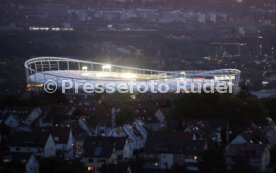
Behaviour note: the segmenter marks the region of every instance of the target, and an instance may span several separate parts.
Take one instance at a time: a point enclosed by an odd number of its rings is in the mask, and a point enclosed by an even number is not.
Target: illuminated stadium
[[[216,85],[224,84],[231,85],[238,88],[238,86],[240,75],[240,71],[236,69],[223,69],[207,71],[163,71],[128,67],[124,66],[93,62],[68,58],[54,57],[39,57],[30,59],[25,62],[25,70],[28,90],[32,90],[43,89],[45,82],[50,80],[55,82],[58,88],[62,86],[62,80],[68,80],[78,84],[90,83],[94,85],[98,83],[108,83],[112,82],[116,84],[124,84],[128,85],[129,82],[133,82],[136,84],[154,82],[162,84],[166,84],[170,86],[170,91],[174,93],[176,89],[175,86],[177,81],[185,82],[189,87],[193,84],[207,84],[212,82]]]

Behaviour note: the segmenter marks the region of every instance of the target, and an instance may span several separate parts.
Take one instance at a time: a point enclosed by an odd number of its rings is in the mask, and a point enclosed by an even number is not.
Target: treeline
[[[271,98],[263,100],[260,100],[252,96],[243,97],[239,95],[237,96],[232,95],[214,94],[185,94],[176,99],[173,103],[175,110],[175,117],[179,120],[185,121],[185,120],[208,119],[225,119],[229,121],[231,128],[239,130],[244,128],[253,122],[257,124],[261,124],[265,122],[267,117],[270,117],[275,120],[276,118],[275,99]]]

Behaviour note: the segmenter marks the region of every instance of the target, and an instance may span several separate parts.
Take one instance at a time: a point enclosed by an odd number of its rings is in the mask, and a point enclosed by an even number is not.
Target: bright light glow
[[[214,79],[217,80],[234,80],[235,78],[235,76],[229,76],[226,75],[222,76],[214,76]]]
[[[114,75],[110,75],[107,73],[102,72],[104,73],[102,73],[98,72],[100,73],[96,73],[96,77],[99,78],[112,77],[114,77]]]
[[[107,72],[98,72],[94,74],[96,78],[112,78],[127,79],[134,79],[138,78],[138,75],[133,73],[123,73]]]
[[[192,159],[197,160],[198,159],[197,156],[193,156],[195,157]]]
[[[88,69],[88,67],[87,66],[83,66],[82,69],[83,71],[87,71]]]
[[[8,163],[12,161],[9,159],[4,159],[3,161],[4,163]]]
[[[100,72],[90,71],[86,71],[82,70],[84,71],[81,74],[82,76],[90,78],[104,78],[121,79],[128,80],[145,79],[153,79],[164,78],[164,73],[157,74],[152,75],[144,74],[138,74],[131,72],[120,72],[122,73],[116,72],[111,72],[111,70],[104,70]],[[167,79],[164,79],[164,81],[167,81]]]
[[[120,76],[122,76],[122,78],[128,79],[132,79],[137,78],[137,75],[133,73],[124,73]]]
[[[86,77],[90,75],[89,73],[83,73],[80,75],[85,76],[86,76]]]
[[[88,166],[88,171],[93,171],[94,169],[94,167],[92,166]]]
[[[134,100],[136,99],[136,95],[132,94],[130,97]],[[141,125],[141,124],[140,123],[140,125]]]
[[[109,64],[104,64],[106,65],[102,65],[102,69],[109,69],[110,70],[111,69],[111,65]]]
[[[82,71],[86,72],[81,74],[83,75],[81,76],[88,76],[89,74],[88,72],[87,74],[88,67],[87,66],[83,66],[82,69]]]

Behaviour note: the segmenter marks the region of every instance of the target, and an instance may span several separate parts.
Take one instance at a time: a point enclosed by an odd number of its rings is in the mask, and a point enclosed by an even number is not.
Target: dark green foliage
[[[256,98],[250,97],[244,99],[237,97],[233,95],[207,94],[187,94],[181,96],[177,99],[174,102],[175,109],[177,118],[184,120],[189,119],[217,119],[217,118],[229,120],[232,128],[237,129],[243,128],[248,125],[252,122],[259,123],[263,123],[267,115],[267,112],[262,103]]]
[[[75,160],[69,161],[67,162],[57,158],[47,158],[49,159],[45,159],[40,162],[40,172],[43,173],[64,173],[62,172],[71,173],[85,173],[86,171],[85,167],[83,165],[79,160]]]
[[[232,171],[230,172],[237,173],[250,173],[257,172],[255,171],[250,167],[249,163],[248,158],[240,156],[240,158],[239,156],[236,160],[236,163]]]
[[[275,146],[271,148],[273,149],[270,150],[270,155],[271,159],[270,162],[270,166],[274,169],[272,170],[276,170],[276,147]]]
[[[127,173],[128,166],[126,165],[128,164],[106,164],[102,166],[100,170],[100,173]]]
[[[60,92],[54,92],[56,93],[48,94],[49,93],[32,94],[30,97],[26,98],[21,98],[20,96],[16,95],[11,95],[7,96],[1,100],[0,101],[0,106],[24,106],[31,107],[48,105],[65,104],[69,103],[68,102],[67,98]]]
[[[185,167],[186,166],[175,165],[173,166],[172,166],[171,170],[167,172],[170,173],[184,173],[188,172]]]
[[[224,150],[223,146],[218,145],[218,144],[211,141],[208,145],[208,148],[204,153],[202,157],[202,159],[203,161],[199,163],[199,167],[201,171],[206,172],[216,172],[218,173],[224,171],[224,156],[223,154]]]
[[[265,107],[268,111],[268,115],[275,121],[276,121],[276,98],[269,98],[262,100],[262,101]]]
[[[131,109],[132,108],[126,105],[120,107],[120,112],[117,114],[116,119],[116,124],[117,126],[121,126],[125,124],[126,123],[131,123],[129,124],[133,123],[136,117],[136,116],[135,112]]]
[[[11,132],[11,128],[8,126],[2,123],[0,123],[0,133],[1,135],[6,136],[10,134]]]

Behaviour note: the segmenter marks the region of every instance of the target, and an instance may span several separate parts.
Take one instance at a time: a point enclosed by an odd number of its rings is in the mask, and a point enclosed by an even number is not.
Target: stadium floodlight
[[[185,71],[181,71],[183,72],[180,72],[181,76],[185,76],[184,77],[186,76],[186,72]]]
[[[133,79],[137,78],[137,75],[133,73],[124,73],[123,75],[122,73],[122,78],[129,79]]]
[[[110,73],[111,69],[111,65],[109,64],[104,64],[106,65],[102,65],[102,70],[105,71],[109,71]]]
[[[87,66],[83,66],[82,69],[83,71],[87,71],[88,69],[88,67]]]

